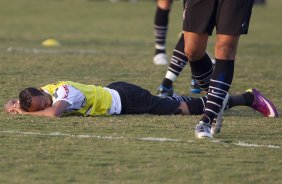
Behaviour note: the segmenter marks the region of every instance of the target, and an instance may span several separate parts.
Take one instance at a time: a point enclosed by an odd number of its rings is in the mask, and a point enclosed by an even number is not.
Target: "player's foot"
[[[195,134],[196,138],[202,139],[203,138],[213,138],[212,134],[211,133],[211,125],[202,121],[201,120],[197,126],[196,126],[195,130]]]
[[[174,91],[173,93],[173,87],[169,88],[167,88],[162,85],[161,84],[157,90],[157,96],[162,97],[174,96],[173,95]]]
[[[191,84],[190,89],[191,93],[198,94],[199,94],[203,91],[202,90],[199,86],[194,79],[191,79]]]
[[[223,117],[223,113],[226,108],[229,98],[230,97],[228,93],[227,93],[223,102],[222,105],[220,112],[218,114],[216,119],[214,120],[213,121],[211,129],[211,134],[213,135],[219,133],[220,133],[222,127]]]
[[[157,65],[167,65],[168,63],[168,59],[166,54],[164,53],[158,53],[160,54],[156,54],[153,59],[154,64]]]
[[[214,135],[220,133],[222,126],[222,121],[221,123],[217,123],[215,118],[212,123],[211,130],[211,134]]]
[[[247,92],[251,92],[254,96],[254,100],[253,103],[251,107],[255,110],[259,112],[265,116],[266,117],[278,117],[278,112],[276,108],[273,103],[269,100],[257,90],[255,89],[249,89],[245,91]]]

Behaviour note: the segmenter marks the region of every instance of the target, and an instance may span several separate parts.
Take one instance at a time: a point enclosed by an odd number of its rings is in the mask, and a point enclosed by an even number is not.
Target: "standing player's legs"
[[[212,121],[214,117],[217,117],[216,121],[220,124],[222,121],[222,117],[223,109],[225,104],[224,99],[228,97],[228,92],[232,82],[234,70],[234,64],[239,40],[240,34],[247,34],[248,30],[249,24],[252,8],[254,1],[252,0],[240,0],[232,1],[223,0],[219,1],[220,5],[217,9],[216,27],[217,31],[215,51],[216,65],[210,84],[208,100],[206,106],[205,112],[205,116],[202,118],[202,122],[206,123]],[[198,137],[201,138],[201,128],[199,131],[195,131],[197,137],[198,132]],[[198,127],[202,127],[199,124]]]
[[[168,27],[169,18],[169,14],[172,4],[173,0],[157,0],[157,7],[155,15],[154,25],[155,41],[155,55],[153,59],[154,64],[159,65],[164,65],[168,64],[168,61],[166,53],[166,38]]]
[[[187,7],[185,15],[184,28],[187,32],[185,35],[185,44],[192,41],[193,43],[198,45],[194,50],[188,47],[186,51],[188,58],[192,60],[200,57],[203,53],[203,47],[205,47],[207,38],[195,32],[208,32],[210,35],[215,24],[218,32],[217,33],[215,51],[216,63],[214,72],[211,77],[209,85],[208,98],[203,116],[195,130],[196,137],[201,138],[208,137],[212,138],[210,131],[211,124],[215,117],[221,117],[221,109],[225,108],[223,104],[224,100],[226,97],[232,82],[234,70],[234,62],[240,34],[245,34],[247,33],[253,0],[242,0],[230,1],[226,0],[212,1],[193,0],[199,2],[194,4],[191,0],[189,6],[187,2]],[[203,17],[199,17],[196,12],[201,9],[207,14]],[[194,21],[196,16],[203,24],[196,25]],[[190,52],[191,56],[188,56]],[[211,11],[207,10],[211,9]]]

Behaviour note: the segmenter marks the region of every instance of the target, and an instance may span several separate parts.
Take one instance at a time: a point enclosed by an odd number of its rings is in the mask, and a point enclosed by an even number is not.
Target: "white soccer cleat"
[[[155,55],[153,59],[154,64],[157,65],[167,65],[168,63],[168,59],[166,54],[164,53],[160,53],[156,55]]]
[[[214,135],[220,133],[222,126],[222,121],[221,123],[217,123],[216,120],[217,119],[213,120],[211,128],[211,134]],[[222,120],[223,122],[223,119]]]
[[[223,117],[223,113],[227,105],[229,98],[230,97],[228,93],[227,93],[223,102],[222,105],[220,112],[219,112],[217,117],[216,120],[213,121],[211,129],[211,134],[213,135],[219,133],[220,133],[222,127]]]
[[[196,126],[195,130],[195,134],[196,138],[202,139],[205,138],[213,138],[212,134],[211,133],[211,125],[202,121],[201,120],[197,126]]]

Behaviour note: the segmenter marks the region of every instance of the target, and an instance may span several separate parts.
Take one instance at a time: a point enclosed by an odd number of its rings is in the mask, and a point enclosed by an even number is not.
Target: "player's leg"
[[[184,51],[184,37],[183,33],[182,33],[173,52],[173,54],[167,71],[165,77],[162,82],[162,83],[158,89],[158,93],[157,91],[158,96],[163,97],[172,96],[173,94],[173,84],[184,68],[188,62],[188,59]],[[197,83],[193,78],[192,76],[191,87],[191,92],[194,93],[201,93],[202,90]]]
[[[213,71],[213,67],[211,61],[208,61],[208,58],[205,52],[209,35],[211,34],[215,24],[215,18],[212,18],[215,16],[216,10],[215,8],[217,1],[213,0],[206,1],[204,0],[190,0],[186,2],[184,13],[184,18],[183,25],[185,45],[185,53],[189,60],[190,65],[192,74],[196,79],[198,83],[203,89],[208,90],[210,79]],[[199,135],[203,137],[212,137],[210,131],[211,127],[211,123],[207,122],[208,123],[201,122],[196,126],[195,133],[198,136]]]
[[[226,102],[225,110],[238,106],[246,106],[250,107],[266,116],[266,114],[278,114],[276,113],[270,113],[273,112],[277,112],[276,108],[275,107],[271,102],[271,101],[266,98],[254,89],[251,89],[242,94],[229,96]],[[188,107],[190,116],[191,115],[200,115],[204,113],[204,110],[206,106],[207,100],[207,95],[202,97],[197,98],[186,96],[181,96],[174,93],[173,97],[168,97],[169,99],[174,100],[181,102],[186,102],[186,103]],[[261,103],[258,99],[259,99],[262,98],[266,99],[272,108],[270,109],[264,108],[264,110],[258,110],[262,107],[266,107],[265,103]],[[257,94],[261,95],[259,96],[259,98]]]
[[[196,80],[196,78],[195,80],[192,74],[191,79],[190,92],[193,93],[198,94],[202,92],[202,90],[200,86],[198,84]],[[183,0],[183,6],[185,9],[186,1],[186,0]],[[214,59],[211,59],[211,60],[213,64],[215,63]],[[210,57],[208,53],[207,55]]]
[[[210,81],[209,85],[209,89],[208,98],[205,110],[204,115],[201,120],[199,126],[203,126],[203,123],[211,125],[216,117],[216,127],[220,129],[222,122],[222,117],[223,111],[227,103],[228,97],[228,92],[232,82],[234,70],[234,61],[236,53],[237,44],[240,36],[224,35],[217,35],[217,39],[221,37],[220,41],[217,41],[216,48],[216,60],[215,69]],[[207,137],[212,137],[207,133],[202,133],[201,130],[196,129],[195,133],[198,138],[203,138],[200,136]],[[218,49],[218,43],[220,43],[220,47]],[[220,52],[217,51],[220,50]]]
[[[185,53],[188,58],[191,69],[192,77],[194,78],[201,89],[207,91],[209,86],[210,78],[213,72],[213,66],[212,62],[210,58],[206,53],[207,40],[208,40],[209,35],[205,33],[201,34],[190,32],[184,32],[185,46]]]
[[[180,96],[175,94],[171,97],[168,97],[169,99],[181,102],[181,103],[185,103],[187,107],[190,116],[191,115],[199,115],[203,114],[203,112],[206,102],[207,97],[205,96],[197,98],[186,96]],[[184,113],[187,111],[183,111],[182,115],[188,115]]]
[[[216,60],[215,69],[210,83],[208,100],[205,111],[205,115],[202,119],[203,122],[210,123],[216,116],[216,123],[220,124],[222,122],[222,118],[223,110],[225,105],[224,101],[228,96],[228,92],[232,82],[234,70],[234,65],[240,34],[247,34],[251,14],[251,10],[253,5],[253,0],[248,0],[226,1],[222,0],[220,6],[217,10],[217,17],[221,18],[216,18],[217,22],[216,23],[217,31],[215,51],[215,56]]]
[[[166,98],[161,98],[153,95],[147,90],[136,85],[124,82],[115,82],[107,86],[108,88],[116,90],[119,93],[121,101],[122,111],[121,109],[121,114],[140,114],[147,113],[160,115],[173,114],[178,114],[178,110],[176,109],[180,106],[180,102]]]
[[[140,87],[136,85],[124,82],[114,82],[106,87],[116,90],[120,96],[122,109],[121,114],[141,114],[145,113],[161,115],[183,114],[184,115],[197,115],[202,114],[205,102],[205,97],[198,98],[186,97],[182,97],[176,96],[169,98],[161,98],[157,96],[152,95],[149,91]]]
[[[155,15],[154,23],[155,41],[155,55],[153,59],[155,65],[164,65],[168,64],[168,61],[166,53],[166,37],[168,29],[169,18],[169,14],[172,4],[173,0],[157,0],[157,7]]]
[[[273,103],[257,90],[255,89],[248,89],[246,92],[240,95],[230,96],[226,106],[224,110],[229,109],[236,106],[247,106],[262,114],[263,116],[268,117],[278,117],[278,113],[277,109]],[[217,121],[218,117],[213,123],[212,125],[211,132],[213,134],[219,133],[221,131],[222,123],[222,119],[221,121]]]
[[[122,109],[122,114],[137,114],[146,113],[162,115],[178,114],[191,115],[199,115],[203,113],[207,100],[206,96],[198,98],[183,96],[174,95],[173,97],[165,98],[161,98],[153,95],[147,90],[133,84],[128,83],[124,82],[116,82],[106,86],[115,90],[119,93],[121,101]],[[271,101],[264,97],[258,90],[252,89],[240,95],[230,96],[227,103],[226,110],[236,106],[248,106],[259,112],[265,116],[270,117],[277,117],[278,115],[277,110]]]
[[[230,109],[234,107],[240,106],[244,106],[249,107],[253,109],[261,114],[266,117],[278,117],[278,111],[274,104],[259,91],[255,89],[249,89],[244,92],[244,93],[237,95],[232,95],[228,97],[224,110]],[[199,115],[203,114],[206,104],[207,100],[207,96],[205,96],[197,98],[186,96],[180,96],[176,94],[175,94],[171,97],[169,97],[169,99],[174,100],[181,102],[185,102],[187,106],[189,111],[189,115]]]
[[[196,80],[198,84],[203,90],[207,91],[208,89],[210,78],[213,71],[213,66],[210,57],[206,54],[206,50],[208,38],[211,34],[213,30],[215,23],[215,19],[208,18],[213,16],[216,12],[213,7],[215,6],[216,2],[215,0],[203,1],[205,0],[191,0],[186,2],[184,13],[184,18],[183,25],[185,45],[185,53],[188,58],[191,69],[192,76]]]
[[[162,83],[158,89],[158,96],[162,97],[171,96],[173,95],[173,83],[181,72],[185,66],[187,64],[188,60],[184,52],[184,38],[183,34],[182,34],[178,41],[174,50],[173,53],[169,66],[164,79],[163,79]]]

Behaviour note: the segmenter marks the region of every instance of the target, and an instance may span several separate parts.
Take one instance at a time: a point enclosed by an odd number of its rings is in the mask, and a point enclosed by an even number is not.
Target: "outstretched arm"
[[[29,112],[22,109],[20,106],[14,105],[11,107],[9,112],[11,113],[13,112],[21,114],[25,114],[38,116],[55,117],[60,117],[67,109],[68,103],[65,101],[58,101],[50,107],[46,108],[46,109],[33,112]]]

